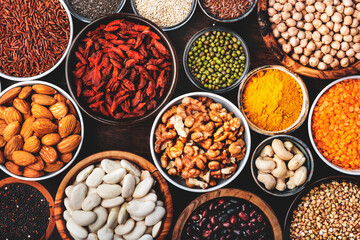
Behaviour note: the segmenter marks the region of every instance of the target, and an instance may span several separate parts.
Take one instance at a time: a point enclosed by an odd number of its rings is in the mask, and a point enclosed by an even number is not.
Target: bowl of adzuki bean
[[[312,184],[296,197],[288,210],[285,221],[284,232],[285,239],[360,239],[360,190],[359,179],[348,176],[333,176],[318,180]]]
[[[57,68],[65,58],[69,51],[73,36],[73,24],[70,12],[67,6],[60,0],[51,0],[47,1],[35,0],[5,0],[1,1],[0,16],[0,26],[1,31],[0,38],[1,45],[0,54],[0,77],[15,81],[25,81],[38,79],[47,75]]]
[[[55,225],[54,210],[54,200],[48,191],[38,182],[31,182],[9,177],[0,181],[0,214],[1,218],[0,231],[0,239],[7,239],[11,240],[20,239],[36,240],[35,239],[45,240],[49,239],[53,230]]]
[[[68,87],[72,96],[83,111],[96,120],[110,125],[131,125],[140,123],[151,117],[165,105],[170,98],[175,88],[178,77],[178,62],[175,50],[169,38],[160,28],[150,21],[140,16],[124,13],[118,13],[99,18],[87,25],[75,38],[65,63],[65,74]]]
[[[262,239],[266,240],[273,239],[275,240],[282,239],[282,232],[278,221],[272,209],[261,199],[255,195],[249,192],[237,189],[220,189],[200,196],[191,202],[182,212],[174,228],[172,239],[197,240],[203,239],[222,240],[229,239],[233,240],[242,239]]]

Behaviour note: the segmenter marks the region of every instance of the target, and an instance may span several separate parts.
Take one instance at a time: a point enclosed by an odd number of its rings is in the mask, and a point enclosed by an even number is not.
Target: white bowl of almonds
[[[65,91],[53,84],[40,81],[29,81],[14,84],[0,93],[0,169],[9,175],[24,180],[37,181],[51,178],[57,175],[69,167],[76,158],[82,146],[84,134],[84,125],[82,116],[80,111],[73,100]]]
[[[81,161],[70,170],[61,183],[57,192],[55,200],[56,204],[55,211],[57,227],[62,238],[67,239],[72,237],[76,239],[123,239],[127,240],[138,239],[146,240],[157,239],[165,239],[171,225],[172,215],[172,199],[166,182],[152,164],[140,156],[131,153],[118,151],[107,151],[92,155]]]

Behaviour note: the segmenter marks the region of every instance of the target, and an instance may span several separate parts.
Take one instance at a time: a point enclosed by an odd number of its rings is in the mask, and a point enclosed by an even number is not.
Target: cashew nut
[[[274,177],[278,178],[282,178],[286,176],[288,170],[287,170],[285,162],[276,155],[274,156],[274,160],[276,164],[276,168],[271,172]]]
[[[293,155],[290,151],[286,150],[282,141],[278,139],[274,139],[272,142],[272,146],[273,150],[278,157],[284,160],[290,160],[293,156]]]
[[[273,157],[274,153],[274,152],[271,146],[270,145],[266,145],[263,149],[260,154],[260,157]]]
[[[258,157],[255,161],[255,165],[259,171],[266,173],[270,173],[271,172],[275,169],[276,165],[274,161],[271,158],[267,157]]]
[[[284,191],[286,189],[285,178],[277,178],[277,180],[275,188],[279,191]]]
[[[305,163],[306,159],[302,153],[298,153],[300,154],[297,154],[289,161],[287,166],[289,170],[297,170],[299,168]]]
[[[300,185],[304,184],[307,178],[307,168],[304,166],[301,167],[295,171],[294,178],[294,183],[296,186],[300,186]]]
[[[293,143],[289,141],[285,141],[284,144],[285,149],[291,152],[292,148],[294,147]]]
[[[276,180],[272,175],[267,173],[263,173],[259,172],[257,179],[260,182],[264,184],[266,189],[271,190],[275,188],[276,184]]]
[[[286,184],[288,189],[290,189],[290,190],[295,188],[296,186],[294,182],[294,175],[292,178],[291,176]]]

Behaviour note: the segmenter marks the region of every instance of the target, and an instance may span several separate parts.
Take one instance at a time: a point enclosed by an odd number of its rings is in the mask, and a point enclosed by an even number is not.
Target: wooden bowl
[[[74,166],[67,174],[62,181],[58,189],[55,199],[55,219],[57,228],[62,239],[67,240],[73,239],[70,235],[66,228],[66,223],[63,217],[63,213],[65,209],[63,202],[65,195],[65,188],[74,181],[77,175],[81,170],[90,165],[100,163],[104,159],[113,159],[120,160],[125,159],[137,165],[140,169],[144,170],[148,170],[157,181],[158,182],[156,185],[158,194],[160,191],[166,210],[166,214],[162,227],[161,231],[157,239],[161,240],[165,239],[168,233],[171,226],[173,213],[173,207],[172,198],[167,184],[165,180],[154,165],[145,159],[137,155],[128,152],[118,151],[105,151],[98,153],[94,154],[84,159]]]
[[[242,190],[229,188],[224,188],[211,192],[201,195],[191,202],[183,211],[177,221],[173,231],[172,240],[176,240],[181,239],[182,232],[185,224],[187,220],[192,213],[194,211],[200,206],[206,202],[213,199],[221,197],[234,197],[238,198],[243,199],[255,205],[265,214],[269,221],[273,231],[274,240],[281,240],[283,239],[281,227],[275,214],[269,205],[260,198],[254,194],[250,192]]]
[[[283,51],[281,46],[277,42],[272,33],[271,25],[267,11],[268,7],[268,0],[258,0],[258,20],[260,28],[260,32],[263,38],[266,45],[273,54],[277,57],[281,64],[285,66],[289,69],[299,74],[310,77],[314,78],[327,79],[334,79],[355,74],[360,71],[360,62],[359,60],[354,63],[348,67],[334,70],[326,70],[324,71],[304,66],[290,57]]]
[[[49,239],[53,231],[55,225],[54,208],[54,201],[52,197],[45,187],[40,184],[40,183],[33,181],[26,181],[12,177],[8,177],[0,181],[0,188],[6,185],[12,184],[15,183],[19,183],[29,185],[37,189],[46,199],[49,204],[50,208],[49,209],[50,212],[49,221],[45,234],[39,239],[41,240],[45,240]]]

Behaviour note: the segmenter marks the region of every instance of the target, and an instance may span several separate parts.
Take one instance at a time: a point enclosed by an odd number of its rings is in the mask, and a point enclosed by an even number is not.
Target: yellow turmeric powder
[[[302,109],[303,99],[301,88],[297,81],[290,75],[280,70],[274,69],[266,69],[255,74],[250,78],[246,84],[243,95],[242,103],[244,107],[244,111],[248,119],[256,126],[261,129],[268,131],[280,131],[292,126],[298,118]]]

